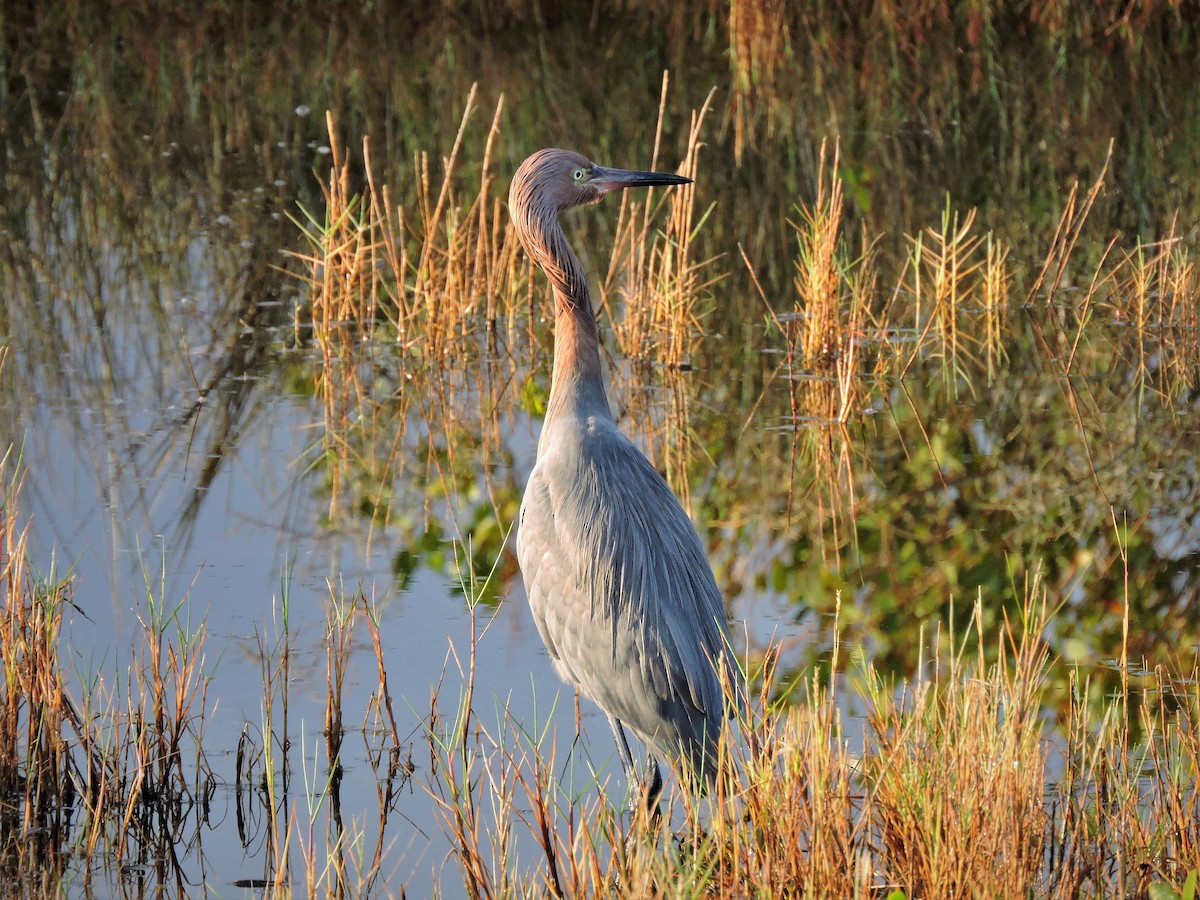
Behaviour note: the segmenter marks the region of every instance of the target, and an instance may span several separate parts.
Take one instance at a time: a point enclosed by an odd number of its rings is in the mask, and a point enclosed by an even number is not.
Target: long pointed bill
[[[596,166],[590,184],[603,194],[613,190],[634,187],[642,187],[679,185],[692,183],[692,179],[680,175],[645,171],[636,171]]]

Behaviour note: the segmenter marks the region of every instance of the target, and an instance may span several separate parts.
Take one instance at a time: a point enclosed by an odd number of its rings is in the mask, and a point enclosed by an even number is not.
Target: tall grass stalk
[[[664,202],[650,189],[642,196],[622,195],[612,256],[599,292],[600,302],[612,322],[613,334],[622,355],[635,363],[679,369],[691,365],[709,308],[709,289],[717,279],[706,274],[715,260],[694,260],[692,250],[693,240],[713,210],[711,203],[697,219],[697,186],[695,182],[666,191]],[[698,180],[702,130],[716,93],[711,91],[699,110],[692,112],[683,159],[676,170],[681,175]],[[650,168],[658,168],[670,78],[664,73],[654,151],[651,155]],[[665,203],[669,209],[664,228],[657,230],[657,210]]]

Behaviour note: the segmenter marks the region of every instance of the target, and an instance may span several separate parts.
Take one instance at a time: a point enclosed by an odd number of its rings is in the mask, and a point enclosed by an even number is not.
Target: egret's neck
[[[611,415],[602,380],[598,330],[586,274],[582,265],[568,244],[556,220],[545,222],[542,236],[547,258],[538,260],[551,280],[555,304],[554,360],[551,389],[547,413],[547,421],[566,415]]]

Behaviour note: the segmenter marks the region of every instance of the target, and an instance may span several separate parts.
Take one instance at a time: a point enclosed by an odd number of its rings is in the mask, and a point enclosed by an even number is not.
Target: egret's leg
[[[649,809],[653,812],[658,812],[658,802],[663,789],[663,781],[657,759],[652,756],[649,759],[648,784],[646,801]]]
[[[622,766],[631,785],[637,783],[637,774],[632,755],[621,723],[616,717],[609,715],[608,719],[613,732]]]
[[[638,795],[643,787],[646,789],[646,806],[655,817],[660,813],[659,802],[663,787],[663,781],[658,761],[651,755],[648,760],[647,778],[645,783],[639,778],[622,724],[616,717],[608,716],[617,746],[618,754],[627,777],[630,788],[638,791],[630,796],[628,810],[632,813],[637,809]]]

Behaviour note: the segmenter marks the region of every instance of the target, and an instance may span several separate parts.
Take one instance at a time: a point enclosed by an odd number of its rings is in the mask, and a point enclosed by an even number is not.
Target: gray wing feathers
[[[684,746],[663,748],[689,755],[710,751],[695,745],[713,740],[722,717],[723,697],[715,667],[730,659],[723,601],[695,529],[667,484],[630,441],[612,426],[593,427],[558,435],[534,469],[522,508],[517,548],[536,623],[562,675],[576,682],[607,711],[656,744],[682,742]]]

